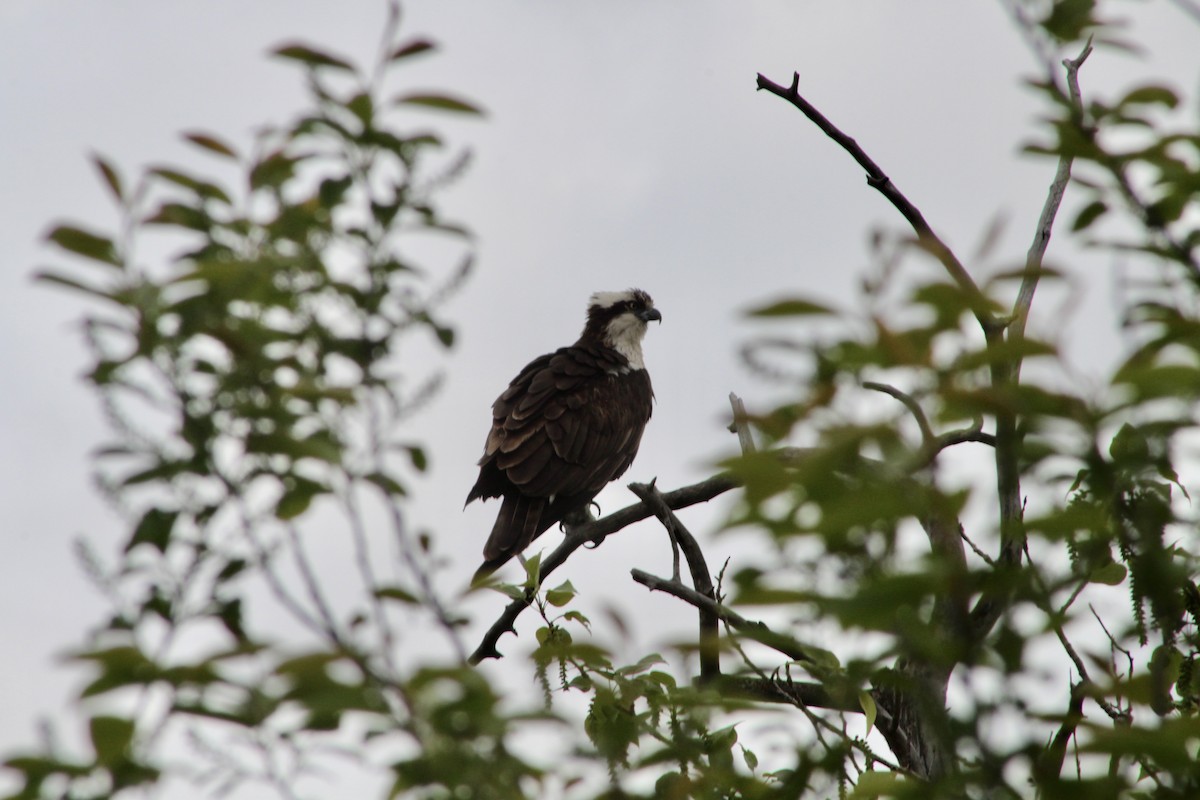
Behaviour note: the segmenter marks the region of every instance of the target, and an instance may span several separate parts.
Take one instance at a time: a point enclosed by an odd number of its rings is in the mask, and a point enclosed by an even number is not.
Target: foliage
[[[1035,83],[1051,110],[1044,139],[1028,149],[1073,167],[1086,200],[1070,229],[1098,252],[1135,252],[1146,277],[1127,289],[1118,329],[1127,349],[1093,390],[1072,374],[1057,343],[1024,333],[1038,283],[1056,280],[1035,244],[1025,268],[977,283],[983,264],[962,265],[931,233],[879,238],[861,302],[848,310],[792,293],[753,311],[780,332],[747,345],[747,363],[774,378],[791,376],[787,401],[749,415],[762,441],[723,466],[742,490],[729,529],[749,544],[710,589],[672,579],[653,584],[698,607],[705,636],[679,649],[702,665],[695,681],[653,652],[625,665],[591,639],[569,582],[541,589],[550,567],[533,558],[525,585],[504,587],[518,612],[532,604],[543,620],[529,666],[544,690],[545,708],[519,709],[467,657],[454,608],[436,589],[436,561],[404,515],[412,472],[426,469],[426,455],[405,424],[437,386],[411,355],[454,345],[442,308],[469,264],[469,236],[438,214],[435,196],[464,166],[433,133],[400,127],[410,111],[478,113],[462,98],[412,89],[386,99],[391,74],[434,45],[398,38],[396,9],[373,70],[306,44],[280,46],[274,55],[304,70],[313,107],[257,142],[253,156],[210,133],[186,134],[226,178],[155,166],[131,187],[108,160],[95,162],[123,217],[118,235],[58,224],[48,241],[86,264],[42,274],[42,280],[93,296],[98,310],[85,321],[95,361],[88,377],[108,410],[115,438],[96,455],[107,490],[131,523],[115,565],[88,550],[88,566],[113,606],[110,619],[73,656],[91,676],[80,693],[91,752],[78,756],[47,748],[7,757],[21,797],[109,797],[184,778],[221,792],[261,782],[285,798],[307,794],[317,771],[358,768],[381,793],[417,797],[524,797],[552,791],[578,797],[1015,796],[1184,797],[1200,792],[1200,597],[1194,515],[1186,487],[1200,378],[1196,198],[1200,192],[1200,131],[1174,131],[1180,99],[1166,86],[1143,86],[1114,99],[1081,100],[1051,67]],[[1105,29],[1096,1],[1013,4],[1037,47],[1065,52]],[[360,579],[351,592],[322,580],[331,536]],[[681,526],[673,530],[696,576],[709,573]],[[415,637],[415,620],[433,621],[441,648]],[[767,751],[746,730],[750,719],[768,719]],[[806,643],[815,636],[843,643],[836,653]],[[547,757],[528,746],[530,736],[555,743]],[[928,278],[927,259],[946,267],[946,278]],[[384,579],[387,557],[403,569]]]

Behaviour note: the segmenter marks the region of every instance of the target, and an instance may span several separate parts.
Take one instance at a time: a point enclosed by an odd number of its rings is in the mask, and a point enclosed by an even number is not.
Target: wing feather
[[[589,498],[626,470],[634,458],[651,406],[649,380],[644,371],[628,372],[619,355],[597,348],[576,345],[539,358],[526,367],[493,404],[493,423],[481,465],[492,461],[514,487],[527,496],[585,495]]]

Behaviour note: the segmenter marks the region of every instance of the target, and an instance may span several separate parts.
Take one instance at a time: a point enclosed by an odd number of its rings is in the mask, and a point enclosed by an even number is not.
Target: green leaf
[[[96,716],[89,721],[89,730],[91,742],[96,755],[97,762],[102,765],[111,765],[126,760],[135,729],[134,721],[128,719],[110,716]]]
[[[100,669],[100,674],[80,692],[80,698],[87,698],[106,693],[114,689],[132,685],[148,685],[156,681],[161,674],[159,667],[135,646],[119,646],[106,649],[73,653],[71,659],[95,663]]]
[[[817,315],[832,315],[836,313],[831,307],[802,297],[791,297],[746,311],[746,315],[752,317],[808,316]]]
[[[352,72],[356,71],[354,66],[347,60],[303,44],[296,43],[282,46],[275,49],[271,54],[277,57],[298,61],[313,69],[325,67]]]
[[[874,725],[878,711],[877,706],[870,692],[861,689],[858,694],[859,703],[864,713],[866,724],[866,731],[869,735]]]
[[[281,520],[288,520],[296,518],[306,511],[315,497],[328,492],[328,488],[317,482],[293,474],[284,479],[285,490],[276,505],[275,512],[276,517]]]
[[[394,585],[376,588],[372,594],[379,599],[393,600],[399,602],[411,605],[419,605],[420,601],[415,595],[406,590]]]
[[[379,472],[375,472],[364,476],[364,479],[375,485],[388,495],[399,497],[405,496],[407,492],[401,484],[386,474]]]
[[[628,677],[641,674],[648,671],[654,666],[666,664],[666,662],[659,653],[652,653],[644,657],[634,664],[623,667],[616,672],[623,677]],[[736,741],[736,732],[734,735]]]
[[[370,94],[365,92],[360,92],[346,102],[345,107],[354,114],[365,127],[370,128],[374,114],[374,106],[372,98]]]
[[[1169,109],[1175,109],[1179,103],[1179,96],[1168,87],[1159,85],[1148,85],[1133,89],[1118,102],[1117,107],[1121,108],[1131,105],[1161,105]]]
[[[1081,231],[1086,229],[1092,225],[1100,216],[1107,212],[1108,208],[1107,204],[1100,200],[1095,200],[1082,209],[1076,217],[1072,224],[1072,231]]]
[[[184,139],[201,148],[214,154],[235,160],[239,160],[238,154],[232,147],[221,140],[210,134],[199,132],[188,132],[183,134]]]
[[[155,508],[150,508],[142,517],[125,547],[125,552],[129,552],[140,544],[149,544],[160,552],[165,552],[170,539],[171,531],[180,512]]]
[[[434,50],[437,46],[425,39],[415,39],[397,46],[389,55],[389,60],[394,62]]]
[[[1121,563],[1113,562],[1092,571],[1088,577],[1088,582],[1114,586],[1120,585],[1125,579],[1127,575],[1127,568]]]
[[[256,190],[264,188],[279,188],[294,175],[296,165],[302,159],[290,157],[281,151],[277,151],[260,160],[252,169],[250,175],[250,183],[251,189]]]
[[[859,777],[853,791],[849,795],[849,800],[870,800],[881,797],[912,796],[913,786],[900,774],[889,771],[872,771],[863,772]]]
[[[122,183],[118,173],[111,163],[101,156],[93,153],[92,158],[93,163],[100,172],[103,179],[117,201],[120,202],[124,199]]]
[[[1080,39],[1086,29],[1097,24],[1093,15],[1095,0],[1055,0],[1051,12],[1040,22],[1044,29],[1054,37],[1063,42],[1071,42]]]
[[[547,602],[556,607],[560,607],[564,606],[574,598],[577,592],[569,580],[552,589],[548,590],[546,594],[546,598]]]
[[[397,96],[392,102],[396,105],[415,105],[436,110],[477,115],[484,115],[483,110],[467,101],[445,95],[424,93],[414,93]]]
[[[157,167],[149,170],[150,174],[168,182],[187,189],[203,199],[210,199],[217,200],[228,205],[232,202],[227,193],[217,185],[206,181],[194,178],[174,169],[165,167]]]
[[[156,212],[144,220],[145,224],[168,225],[203,232],[209,231],[214,221],[201,209],[175,202],[166,202]]]
[[[46,235],[47,240],[68,251],[87,258],[115,266],[122,266],[111,239],[95,234],[73,226],[58,225]]]
[[[411,461],[414,468],[420,472],[425,472],[428,467],[428,459],[423,449],[418,446],[405,446]]]
[[[34,279],[38,281],[55,284],[86,293],[93,296],[109,300],[116,300],[113,294],[57,273],[43,271],[35,274]]]
[[[526,590],[531,590],[539,585],[540,581],[540,566],[542,554],[540,550],[533,557],[526,560],[524,564],[526,575],[525,586]]]

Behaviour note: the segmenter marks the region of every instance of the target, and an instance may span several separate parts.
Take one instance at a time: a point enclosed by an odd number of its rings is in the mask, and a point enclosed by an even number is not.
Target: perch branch
[[[639,502],[596,520],[569,528],[563,541],[540,565],[540,575],[542,579],[562,565],[576,549],[586,544],[599,544],[608,536],[653,514],[647,503]],[[740,485],[738,481],[727,475],[722,474],[662,495],[665,502],[673,510],[708,501]],[[485,659],[502,657],[496,645],[505,632],[515,632],[514,625],[516,619],[532,602],[532,596],[512,601],[486,633],[468,661],[476,665]]]
[[[1003,323],[994,317],[991,304],[954,253],[936,234],[915,205],[900,191],[886,174],[866,153],[853,138],[844,133],[834,125],[798,92],[799,76],[797,71],[789,88],[772,81],[761,74],[757,75],[757,88],[774,94],[789,102],[797,108],[824,133],[844,149],[866,171],[868,185],[880,192],[906,219],[917,235],[919,243],[941,262],[951,277],[969,298],[974,315],[985,332],[1002,329]]]
[[[708,598],[715,604],[716,594],[702,550],[690,532],[676,516],[652,481],[648,484],[630,483],[628,488],[648,506],[667,530],[673,542],[686,558],[695,592],[699,595]],[[714,610],[707,606],[697,606],[699,613],[699,641],[700,677],[703,682],[720,675],[719,648],[719,620]],[[676,560],[674,582],[679,584],[678,565]]]

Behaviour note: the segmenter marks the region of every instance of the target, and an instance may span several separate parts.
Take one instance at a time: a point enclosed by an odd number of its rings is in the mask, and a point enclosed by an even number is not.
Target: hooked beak
[[[662,317],[660,312],[655,308],[650,308],[637,312],[636,316],[643,321],[648,322],[653,320],[661,323]]]

